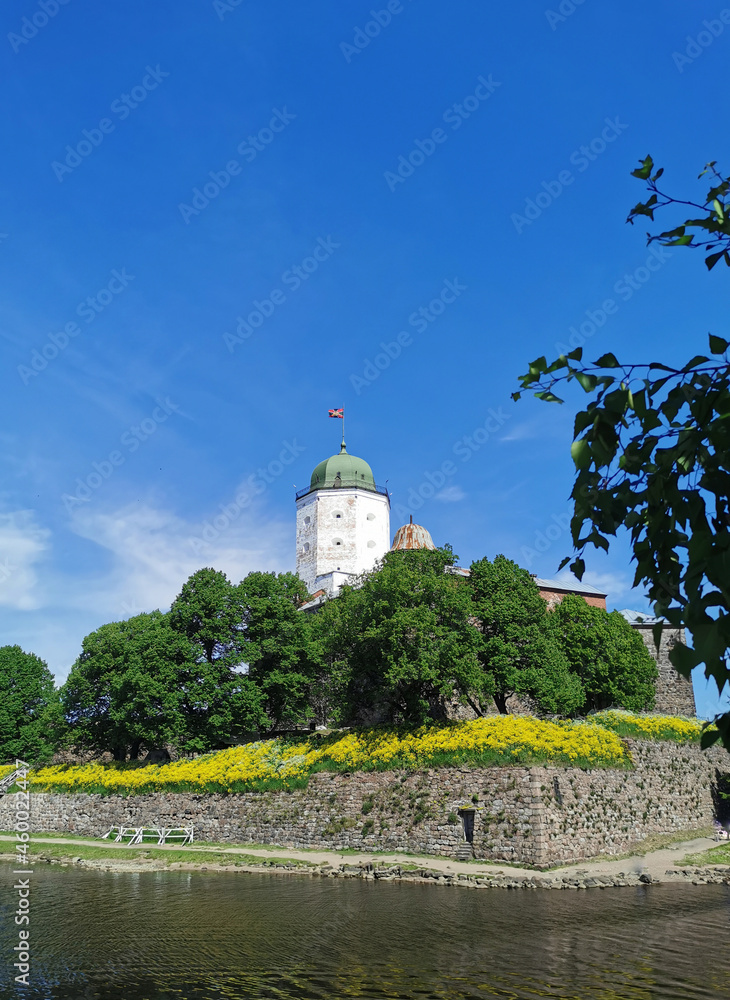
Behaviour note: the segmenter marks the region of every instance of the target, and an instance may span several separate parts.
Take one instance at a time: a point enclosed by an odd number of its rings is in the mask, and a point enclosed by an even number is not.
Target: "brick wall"
[[[561,602],[569,593],[576,593],[575,591],[564,591],[550,590],[542,587],[538,587],[540,594],[546,602],[549,608],[553,608],[557,604]],[[588,605],[606,610],[606,601],[605,596],[588,594],[582,593],[578,593]]]

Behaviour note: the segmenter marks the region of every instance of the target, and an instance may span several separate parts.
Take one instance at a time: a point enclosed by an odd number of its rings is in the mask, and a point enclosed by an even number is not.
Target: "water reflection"
[[[560,998],[564,1000],[725,1000],[730,994],[730,958],[726,944],[730,927],[730,893],[726,886],[659,886],[574,892],[478,890],[263,875],[200,873],[121,874],[37,867],[32,891],[33,987],[22,996],[60,1000],[217,1000],[224,998],[484,998]],[[12,947],[17,941],[9,867],[0,865],[0,1000],[18,997],[10,970]]]

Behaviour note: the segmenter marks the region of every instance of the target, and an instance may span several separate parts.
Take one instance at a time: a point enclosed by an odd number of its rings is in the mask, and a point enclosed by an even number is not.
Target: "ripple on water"
[[[109,873],[50,867],[36,870],[32,884],[33,988],[23,996],[64,1000],[218,1000],[225,998],[402,998],[475,998],[593,1000],[724,1000],[730,995],[730,960],[726,944],[730,927],[730,892],[726,886],[665,885],[584,892],[463,890],[438,886],[202,872]],[[0,955],[10,955],[15,941],[10,868],[0,865]],[[7,963],[0,964],[0,1000],[16,997]]]

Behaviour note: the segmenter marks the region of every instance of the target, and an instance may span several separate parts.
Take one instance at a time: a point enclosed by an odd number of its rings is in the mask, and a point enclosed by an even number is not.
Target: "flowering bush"
[[[0,765],[0,781],[15,769],[15,763],[11,764],[5,765]]]
[[[131,794],[160,791],[225,792],[260,791],[303,787],[311,774],[322,770],[335,771],[407,769],[422,770],[430,767],[463,764],[480,765],[558,763],[582,767],[631,766],[630,758],[618,735],[598,725],[568,722],[547,722],[528,717],[500,716],[442,726],[428,726],[415,730],[378,728],[291,739],[275,739],[247,744],[201,757],[160,766],[123,764],[45,767],[31,774],[32,789],[71,792]]]
[[[676,716],[640,715],[621,710],[606,710],[589,717],[589,721],[622,736],[634,737],[644,739],[699,743],[704,724],[701,720]]]

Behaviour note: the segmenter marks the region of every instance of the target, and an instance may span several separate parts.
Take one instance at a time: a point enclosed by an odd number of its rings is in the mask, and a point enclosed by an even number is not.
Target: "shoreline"
[[[497,862],[463,861],[441,857],[410,856],[391,851],[381,854],[365,852],[307,851],[269,846],[209,846],[204,842],[189,847],[115,844],[94,839],[32,836],[33,856],[38,862],[113,872],[190,871],[236,872],[335,878],[357,878],[368,881],[393,881],[484,888],[574,890],[594,888],[608,888],[667,883],[710,884],[730,884],[730,864],[693,864],[682,861],[686,856],[699,854],[720,845],[706,836],[614,860],[607,858],[583,861],[542,871]],[[3,847],[15,841],[13,834],[1,834],[0,839],[0,861],[15,861],[16,855]]]

